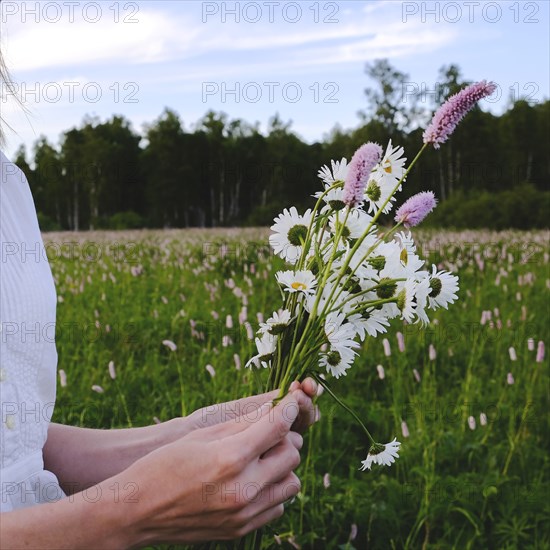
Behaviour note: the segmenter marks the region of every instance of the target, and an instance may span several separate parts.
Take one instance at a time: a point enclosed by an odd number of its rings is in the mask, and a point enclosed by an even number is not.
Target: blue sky
[[[393,0],[324,2],[318,1],[199,2],[186,0],[138,2],[12,2],[5,0],[0,4],[2,51],[30,114],[26,117],[8,96],[0,101],[2,115],[18,133],[8,133],[8,157],[24,142],[29,149],[41,134],[56,144],[62,131],[80,125],[85,115],[97,115],[103,120],[117,113],[131,119],[134,129],[141,133],[144,123],[156,120],[166,105],[179,113],[187,130],[210,109],[223,110],[231,117],[259,123],[263,131],[270,117],[277,112],[284,121],[292,120],[292,129],[309,143],[320,139],[337,124],[347,129],[358,125],[357,111],[365,107],[364,88],[370,83],[364,72],[365,62],[387,57],[395,68],[410,75],[410,89],[434,88],[440,66],[456,62],[467,80],[491,79],[499,84],[498,98],[483,107],[498,113],[506,107],[510,93],[525,95],[533,102],[549,98],[549,5],[547,1],[402,2]]]

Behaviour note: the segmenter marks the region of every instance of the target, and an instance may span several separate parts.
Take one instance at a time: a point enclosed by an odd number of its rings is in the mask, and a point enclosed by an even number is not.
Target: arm
[[[212,426],[243,415],[277,396],[278,390],[225,403],[205,407],[196,411],[187,417],[176,418],[161,424],[138,428],[104,430],[72,427],[53,423],[49,427],[47,441],[43,451],[45,468],[56,474],[65,493],[72,494],[83,490],[123,471],[137,460],[158,448],[173,442],[194,430]],[[317,388],[316,382],[309,378],[300,383],[294,381],[290,388],[298,402],[300,413],[292,427],[294,431],[301,433],[318,418],[310,398],[316,394]]]
[[[176,418],[165,423],[140,428],[103,430],[74,427],[52,423],[49,427],[47,440],[43,450],[45,468],[56,474],[66,494],[74,494],[111,477],[123,471],[137,460],[158,448],[186,435],[192,429],[186,418]]]
[[[113,502],[113,492],[109,490],[108,479],[94,490],[94,494],[101,494],[101,498],[93,501],[81,492],[54,503],[43,504],[1,514],[0,547],[14,549],[27,548],[56,549],[69,549],[73,550],[95,548],[113,549],[128,548],[131,544],[124,513],[124,506]]]
[[[300,462],[299,450],[302,446],[302,437],[290,429],[300,411],[294,392],[285,397],[276,407],[264,406],[241,419],[235,419],[207,428],[196,430],[172,443],[156,449],[119,474],[97,485],[93,491],[94,499],[82,492],[50,504],[45,504],[2,514],[1,518],[0,547],[13,549],[30,548],[54,549],[131,548],[162,542],[196,543],[211,540],[228,540],[237,538],[281,516],[284,510],[283,502],[296,495],[300,488],[300,482],[293,472]],[[255,494],[234,489],[250,486],[259,488]],[[113,485],[122,488],[119,496],[112,492]],[[133,489],[130,497],[122,492],[129,486]]]

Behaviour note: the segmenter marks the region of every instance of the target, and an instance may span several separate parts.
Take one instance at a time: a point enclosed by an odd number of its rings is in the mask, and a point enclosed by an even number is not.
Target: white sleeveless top
[[[64,495],[54,474],[44,469],[42,450],[46,440],[48,427],[53,412],[56,390],[57,353],[55,343],[56,297],[54,282],[40,232],[33,199],[27,180],[22,171],[0,151],[0,391],[1,411],[0,434],[0,511],[4,512],[44,502],[57,500]]]

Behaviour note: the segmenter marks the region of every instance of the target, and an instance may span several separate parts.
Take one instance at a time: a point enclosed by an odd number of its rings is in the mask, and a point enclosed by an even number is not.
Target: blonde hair
[[[19,106],[27,113],[27,109],[22,103],[13,84],[6,64],[3,57],[1,49],[0,50],[0,103],[3,103],[7,100],[3,92],[7,92],[14,97]],[[4,126],[13,131],[13,128],[0,116],[0,148],[6,145],[6,135],[4,131]]]

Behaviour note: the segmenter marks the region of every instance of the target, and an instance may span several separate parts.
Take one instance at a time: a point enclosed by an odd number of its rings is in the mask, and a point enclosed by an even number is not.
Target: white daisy
[[[371,264],[370,259],[377,253],[374,251],[369,253],[369,251],[375,244],[377,240],[377,236],[376,229],[373,228],[371,232],[364,238],[354,254],[350,258],[351,249],[344,255],[334,262],[335,269],[340,269],[345,261],[349,261],[349,267],[359,279],[371,279],[377,276],[378,270],[374,270]],[[365,260],[365,255],[368,258]]]
[[[380,311],[373,308],[371,308],[361,313],[357,313],[348,317],[348,322],[353,325],[355,330],[361,341],[364,341],[367,334],[373,337],[376,337],[378,333],[386,333],[386,327],[390,325],[389,321],[386,318]]]
[[[406,248],[409,253],[416,253],[416,246],[411,232],[400,231],[394,234],[394,240],[397,240],[400,244],[402,248]]]
[[[327,312],[335,306],[334,299],[338,295],[338,303],[340,304],[344,302],[349,298],[350,294],[349,292],[341,288],[340,286],[333,291],[335,285],[334,282],[329,280],[323,287],[317,308],[317,314],[321,313],[326,309]],[[304,306],[307,312],[310,314],[317,299],[318,294],[312,294],[307,296]],[[346,308],[346,304],[342,309],[344,313],[349,310]],[[331,296],[332,293],[331,302],[327,305],[328,301]]]
[[[306,294],[312,294],[315,290],[317,283],[316,279],[312,272],[308,270],[295,271],[297,272],[289,271],[281,271],[276,273],[276,279],[281,286],[286,287],[283,289],[291,293],[300,292]]]
[[[405,166],[406,158],[401,156],[405,153],[403,147],[397,146],[393,149],[391,139],[388,144],[386,152],[383,158],[375,169],[384,178],[393,186],[400,180],[405,172]]]
[[[383,210],[383,213],[388,213],[394,205],[392,203],[397,199],[390,195],[395,185],[393,184],[379,172],[372,172],[369,180],[365,189],[365,196],[368,206],[368,212],[376,213],[390,196],[391,196]]]
[[[432,273],[430,276],[430,286],[431,290],[428,296],[428,301],[430,309],[435,309],[438,307],[444,307],[446,310],[449,303],[453,304],[457,297],[456,291],[457,292],[459,288],[458,281],[458,277],[446,271],[437,271],[437,267],[433,264],[432,269]]]
[[[324,213],[330,210],[338,211],[343,209],[345,206],[343,199],[343,186],[338,187],[330,190],[331,185],[326,185],[324,190],[325,194],[324,193],[323,200],[326,204],[320,212]],[[318,199],[323,195],[323,191],[318,191],[313,196]]]
[[[377,443],[372,445],[367,456],[366,460],[362,461],[362,467],[359,469],[363,471],[369,469],[370,471],[372,463],[376,464],[389,466],[395,462],[395,458],[399,458],[398,453],[401,443],[396,441],[395,437],[393,441],[385,445]]]
[[[349,349],[359,347],[359,343],[354,340],[356,333],[354,326],[350,323],[346,323],[346,316],[341,312],[332,312],[326,316],[324,328],[326,336],[332,349],[348,348]]]
[[[419,322],[423,325],[429,324],[430,321],[426,312],[427,302],[428,296],[431,291],[430,283],[430,279],[426,276],[417,282],[415,293],[416,301],[416,308],[417,322]]]
[[[382,305],[379,310],[381,315],[387,319],[393,319],[400,316],[401,313],[395,302],[390,302],[392,303],[387,303]]]
[[[284,331],[284,329],[290,324],[291,314],[289,310],[283,309],[273,313],[272,317],[271,317],[264,323],[260,323],[259,333],[263,334],[268,333],[273,335],[277,335]]]
[[[282,213],[274,219],[275,223],[271,228],[273,232],[269,237],[269,241],[275,253],[285,260],[294,265],[301,256],[304,242],[306,238],[308,228],[312,219],[312,212],[310,208],[301,216],[295,207],[291,207],[290,210],[284,209]]]
[[[377,287],[375,290],[378,299],[383,300],[397,297],[398,290],[399,286],[399,282],[394,281],[394,279],[390,277],[380,277],[377,283]]]
[[[350,368],[356,354],[356,352],[347,348],[331,349],[329,351],[320,355],[319,364],[320,366],[325,368],[327,373],[331,374],[338,379],[341,375],[346,375],[346,371]]]
[[[340,161],[331,160],[331,166],[332,170],[325,165],[319,170],[318,175],[322,180],[326,184],[331,185],[338,181],[344,182],[348,171],[347,159],[343,157]]]
[[[380,243],[369,259],[370,264],[378,271],[381,278],[387,277],[390,278],[406,278],[406,268],[400,260],[401,253],[401,249],[399,245],[396,241],[389,241]]]
[[[406,274],[406,277],[411,277],[424,266],[424,260],[421,260],[416,253],[416,247],[411,233],[400,232],[395,235],[396,239],[400,246],[400,253],[398,258],[391,258],[391,260],[398,262]]]
[[[361,210],[353,209],[347,216],[343,215],[335,215],[331,216],[329,223],[333,234],[336,234],[337,229],[339,229],[345,220],[345,227],[341,229],[343,237],[347,239],[357,239],[362,236],[368,226],[372,220],[371,216]]]
[[[258,368],[262,367],[266,368],[270,367],[270,361],[272,360],[276,347],[277,337],[268,333],[264,333],[261,338],[256,338],[255,341],[258,353],[258,354],[250,359],[245,366],[247,368],[253,364]]]
[[[407,279],[397,295],[397,306],[401,313],[401,318],[412,324],[412,322],[416,313],[416,309],[415,294],[417,283],[414,279]]]

